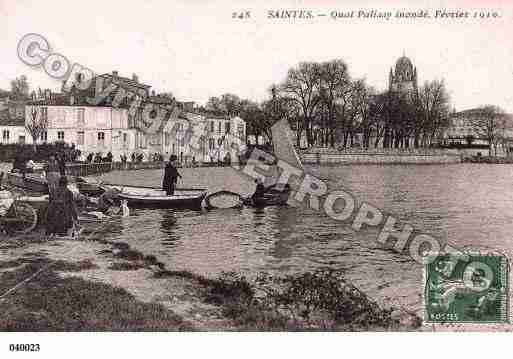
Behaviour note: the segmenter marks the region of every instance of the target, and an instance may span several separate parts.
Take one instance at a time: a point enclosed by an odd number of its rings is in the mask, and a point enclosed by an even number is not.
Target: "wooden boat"
[[[102,186],[105,190],[113,188],[119,190],[118,197],[122,200],[127,200],[129,207],[162,208],[185,208],[198,209],[202,207],[202,202],[206,196],[207,192],[205,189],[189,189],[183,188],[176,189],[174,195],[168,196],[161,188],[141,186],[131,186],[108,184],[103,184]]]
[[[206,206],[209,209],[217,208],[218,209],[239,208],[243,206],[261,207],[282,205],[286,205],[289,197],[290,191],[284,190],[279,190],[271,188],[262,197],[254,199],[250,197],[243,197],[239,194],[234,192],[224,190],[213,193],[207,196],[205,200]]]
[[[212,209],[216,208],[218,209],[241,208],[244,204],[246,200],[240,194],[230,191],[222,190],[208,195],[205,199],[206,209]]]
[[[252,206],[257,207],[275,206],[286,205],[288,200],[288,194],[275,193],[269,194],[265,193],[263,197],[252,199]]]
[[[10,184],[17,187],[33,192],[48,193],[48,187],[46,179],[37,174],[26,173],[25,179],[21,173],[7,173],[7,179]]]
[[[19,188],[22,188],[31,192],[35,192],[47,194],[48,192],[48,186],[46,178],[42,177],[38,174],[32,174],[30,173],[26,174],[24,179],[21,173],[7,173],[7,179],[10,184]],[[84,194],[90,196],[95,196],[100,195],[104,191],[101,187],[99,182],[90,182],[81,177],[68,176],[68,182],[76,184],[79,191]]]

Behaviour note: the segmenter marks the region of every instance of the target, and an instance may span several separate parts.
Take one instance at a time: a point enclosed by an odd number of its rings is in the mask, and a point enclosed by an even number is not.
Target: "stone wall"
[[[305,153],[301,154],[302,164],[337,164],[341,165],[356,164],[442,164],[461,163],[461,156],[452,154],[383,154],[371,153],[367,154],[363,153],[355,153],[351,154],[345,153]]]

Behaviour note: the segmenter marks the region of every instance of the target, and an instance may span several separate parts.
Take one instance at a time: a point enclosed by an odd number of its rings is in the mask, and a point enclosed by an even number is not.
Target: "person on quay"
[[[67,235],[69,231],[73,229],[78,221],[78,211],[75,204],[73,193],[67,188],[68,182],[66,177],[64,175],[58,179],[58,185],[50,199],[47,212],[46,234],[49,235],[55,234],[56,235]]]
[[[56,159],[55,156],[51,155],[48,162],[45,167],[46,176],[50,197],[51,198],[54,194],[58,186],[60,177],[60,168],[59,164]]]
[[[65,154],[64,152],[60,152],[62,153],[57,154],[56,159],[57,162],[59,167],[59,172],[60,176],[64,176],[66,175],[65,173],[66,163]]]
[[[182,178],[178,171],[176,167],[177,157],[171,154],[170,159],[165,168],[164,177],[162,186],[164,190],[168,196],[173,195],[175,190],[178,177]]]

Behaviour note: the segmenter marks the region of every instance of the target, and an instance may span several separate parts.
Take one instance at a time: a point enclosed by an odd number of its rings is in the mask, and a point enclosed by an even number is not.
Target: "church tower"
[[[395,65],[395,69],[391,68],[389,74],[389,91],[393,92],[408,93],[412,93],[417,94],[418,85],[417,84],[417,69],[413,65],[410,59],[403,54],[397,61]]]

